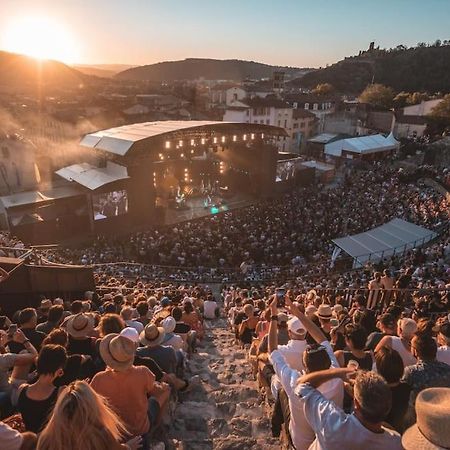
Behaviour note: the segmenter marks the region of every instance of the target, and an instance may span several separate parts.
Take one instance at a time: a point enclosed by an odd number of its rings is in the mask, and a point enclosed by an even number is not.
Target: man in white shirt
[[[315,434],[305,418],[303,400],[294,393],[298,380],[303,374],[291,367],[277,345],[277,321],[275,320],[277,309],[276,298],[271,304],[272,318],[269,330],[269,346],[270,360],[281,385],[285,392],[288,400],[288,407],[281,402],[285,421],[289,420],[289,435],[296,450],[307,450],[315,439]],[[332,367],[339,367],[330,344],[321,331],[313,322],[304,315],[287,299],[286,304],[296,319],[320,346],[308,346],[297,356],[303,360],[302,365],[307,372],[311,372]],[[322,384],[319,388],[321,393],[326,397],[342,407],[344,390],[342,380],[336,378]]]
[[[204,301],[203,308],[203,314],[206,319],[214,319],[217,317],[216,312],[218,310],[218,306],[216,301],[211,297],[208,298],[208,299]]]
[[[347,414],[331,400],[327,399],[318,389],[322,384],[336,378],[346,379],[354,372],[354,368],[338,368],[305,374],[300,379],[295,392],[304,401],[304,410],[306,418],[317,437],[308,450],[359,450],[363,449],[372,450],[402,450],[400,434],[383,426],[383,420],[390,410],[392,402],[392,395],[389,387],[384,379],[373,371],[363,371],[357,372],[354,384],[354,414]]]
[[[2,450],[30,450],[35,448],[37,442],[37,438],[34,433],[28,432],[22,434],[10,427],[5,423],[0,421],[0,441]]]
[[[450,365],[450,322],[446,322],[440,326],[439,331],[437,337],[437,342],[439,346],[437,350],[437,354],[436,359],[441,362],[443,362]]]

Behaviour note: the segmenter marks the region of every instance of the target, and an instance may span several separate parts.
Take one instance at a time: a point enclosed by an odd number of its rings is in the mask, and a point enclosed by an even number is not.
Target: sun
[[[46,17],[33,16],[29,17],[19,18],[9,24],[4,30],[0,31],[2,49],[8,51],[27,55],[40,59],[52,59],[61,61],[69,64],[75,62],[78,57],[78,53],[76,44],[68,29],[61,23]]]

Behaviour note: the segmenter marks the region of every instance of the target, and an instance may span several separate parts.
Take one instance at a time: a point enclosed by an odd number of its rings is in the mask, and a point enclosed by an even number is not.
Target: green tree
[[[329,83],[320,83],[322,84],[317,84],[315,88],[311,91],[315,94],[318,95],[327,95],[333,92],[334,90],[334,86]]]
[[[359,98],[360,102],[383,108],[391,108],[393,105],[394,95],[394,91],[389,87],[379,84],[372,84],[367,86],[363,92],[361,93]]]
[[[440,134],[444,131],[450,129],[450,94],[446,94],[443,98],[441,102],[436,105],[428,116],[430,120],[429,127],[433,134]]]

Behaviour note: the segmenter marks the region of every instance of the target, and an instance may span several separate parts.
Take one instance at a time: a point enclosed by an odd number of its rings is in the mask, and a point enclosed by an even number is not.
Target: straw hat
[[[42,299],[39,308],[44,311],[47,310],[49,310],[52,305],[52,304],[51,300],[47,299]]]
[[[158,327],[154,324],[148,324],[140,334],[140,340],[141,344],[145,345],[150,347],[159,345],[163,342],[165,335],[165,331],[163,327]]]
[[[116,333],[112,333],[105,336],[100,343],[100,347],[99,348],[101,357],[108,367],[118,371],[122,371],[132,366],[134,361],[136,345],[133,341],[126,337]]]
[[[417,418],[416,424],[406,430],[402,438],[402,445],[407,450],[438,450],[450,448],[450,430],[449,426],[450,420],[450,388],[430,388],[422,391],[417,396],[415,405]]]
[[[323,304],[320,304],[317,311],[317,315],[319,318],[326,319],[330,319],[332,316],[332,309],[330,305],[322,303]]]
[[[69,335],[76,338],[88,337],[92,332],[95,326],[94,319],[92,315],[83,313],[79,313],[71,317],[67,321],[67,331]]]

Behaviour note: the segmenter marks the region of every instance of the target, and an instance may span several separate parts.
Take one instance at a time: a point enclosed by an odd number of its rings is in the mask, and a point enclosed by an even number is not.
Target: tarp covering
[[[109,183],[129,178],[127,172],[127,168],[117,164],[108,161],[106,167],[100,168],[94,166],[88,163],[75,164],[56,171],[56,174],[69,181],[73,181],[91,190],[97,189]]]
[[[397,254],[401,254],[406,250],[419,247],[437,236],[437,233],[404,220],[396,218],[383,225],[362,233],[332,240],[335,245],[340,248],[354,259],[354,267],[358,267],[362,265],[370,259],[374,261]]]
[[[398,148],[399,143],[392,134],[386,137],[384,135],[380,134],[343,139],[326,144],[324,154],[341,157],[343,151],[346,151],[362,155],[366,154],[375,153],[383,151],[394,150]]]

